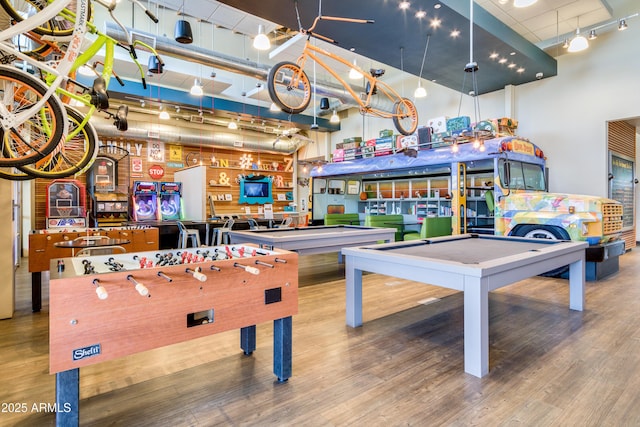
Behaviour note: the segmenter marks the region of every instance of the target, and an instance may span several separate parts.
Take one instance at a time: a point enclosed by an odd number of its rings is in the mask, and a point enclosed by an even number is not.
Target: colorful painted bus
[[[617,257],[624,252],[624,241],[620,239],[622,224],[622,204],[615,200],[593,196],[549,192],[543,151],[530,141],[517,137],[510,136],[487,140],[478,145],[468,143],[423,150],[405,151],[390,155],[330,163],[311,171],[313,181],[313,219],[318,220],[332,207],[343,206],[345,212],[358,212],[361,217],[385,214],[403,214],[406,223],[415,222],[419,223],[432,216],[451,216],[452,234],[471,232],[511,236],[586,241],[590,244],[586,261],[603,262],[610,259],[617,271]],[[361,190],[356,196],[352,190],[357,187]]]

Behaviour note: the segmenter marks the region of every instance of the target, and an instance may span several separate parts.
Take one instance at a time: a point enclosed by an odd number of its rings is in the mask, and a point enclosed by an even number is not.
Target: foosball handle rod
[[[197,280],[204,282],[207,280],[207,276],[199,271],[199,268],[197,269],[186,268],[185,271],[190,274]]]
[[[99,279],[95,279],[91,282],[96,286],[96,293],[99,299],[103,300],[108,298],[108,293],[104,287],[100,285],[100,281]]]
[[[236,262],[233,266],[235,267],[244,269],[247,272],[254,275],[258,275],[260,274],[260,270],[258,268],[241,264]]]
[[[150,293],[149,292],[148,288],[143,284],[137,281],[132,275],[127,275],[127,280],[132,282],[135,286],[135,290],[142,296],[146,296]]]

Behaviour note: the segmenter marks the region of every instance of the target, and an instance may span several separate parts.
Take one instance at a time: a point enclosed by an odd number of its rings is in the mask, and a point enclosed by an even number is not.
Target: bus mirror
[[[504,162],[503,167],[503,172],[504,180],[503,185],[506,189],[510,186],[510,182],[511,178],[510,177],[510,163],[508,162]]]

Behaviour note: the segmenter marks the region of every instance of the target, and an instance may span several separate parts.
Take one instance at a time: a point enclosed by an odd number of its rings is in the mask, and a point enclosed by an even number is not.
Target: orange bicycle
[[[319,47],[313,45],[309,42],[312,36],[332,43],[337,43],[328,37],[322,36],[313,32],[319,20],[328,20],[355,23],[374,23],[370,20],[345,18],[318,15],[315,19],[312,26],[308,29],[303,29],[298,15],[299,30],[302,35],[306,35],[307,39],[302,53],[295,63],[286,61],[278,63],[271,68],[268,75],[267,86],[271,100],[286,113],[293,114],[299,114],[308,107],[312,95],[311,84],[304,70],[306,60],[310,58],[329,72],[345,89],[353,98],[359,106],[361,113],[384,118],[391,118],[396,128],[401,134],[408,135],[415,133],[418,123],[418,116],[416,108],[412,101],[403,97],[387,84],[377,79],[384,74],[384,69],[371,69],[368,74],[343,58]],[[367,79],[366,92],[359,96],[344,79],[323,60],[322,56],[343,64],[349,68],[355,68]],[[390,112],[373,106],[374,95],[390,101]]]

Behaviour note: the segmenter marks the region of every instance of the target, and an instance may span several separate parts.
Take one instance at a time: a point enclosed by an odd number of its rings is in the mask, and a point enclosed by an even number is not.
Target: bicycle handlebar
[[[331,43],[338,44],[338,42],[331,38],[314,33],[313,31],[320,20],[325,20],[343,22],[355,23],[362,24],[372,24],[376,21],[372,19],[366,19],[346,18],[342,17],[328,16],[319,15],[315,18],[311,27],[307,29],[300,29],[301,33],[321,39]]]

